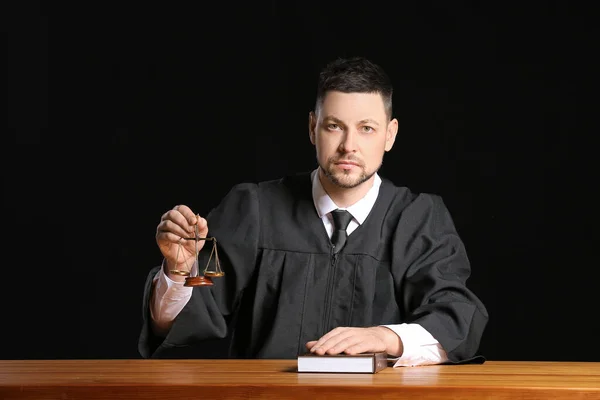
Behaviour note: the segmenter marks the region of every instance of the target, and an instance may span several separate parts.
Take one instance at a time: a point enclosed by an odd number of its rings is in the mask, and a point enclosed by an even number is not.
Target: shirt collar
[[[364,197],[354,204],[346,208],[338,207],[326,192],[321,184],[317,168],[311,173],[312,183],[312,190],[313,200],[318,214],[321,218],[332,211],[339,208],[344,209],[351,213],[354,219],[360,224],[364,222],[370,212],[376,201],[382,180],[376,172],[372,186]]]

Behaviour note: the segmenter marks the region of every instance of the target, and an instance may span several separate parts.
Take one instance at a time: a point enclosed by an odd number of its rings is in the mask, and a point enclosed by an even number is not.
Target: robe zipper
[[[325,315],[324,330],[323,334],[327,333],[331,330],[330,326],[331,312],[331,305],[332,301],[335,271],[338,255],[332,248],[331,255],[331,262],[330,269],[328,275],[328,280],[326,290],[326,300]]]

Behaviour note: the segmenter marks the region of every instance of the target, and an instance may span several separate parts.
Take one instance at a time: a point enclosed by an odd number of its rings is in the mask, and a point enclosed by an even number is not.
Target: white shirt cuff
[[[167,333],[175,318],[191,298],[193,287],[188,287],[184,286],[184,282],[176,282],[169,278],[164,272],[162,267],[153,278],[154,284],[154,288],[150,308],[150,313],[155,333],[163,336]]]
[[[192,293],[193,287],[188,287],[184,286],[184,282],[177,282],[169,278],[162,267],[157,273],[154,278],[156,282],[155,291],[156,291],[157,299],[161,299],[179,300],[183,298],[189,297]]]
[[[383,325],[396,333],[401,338],[403,345],[403,353],[401,357],[395,358],[396,361],[393,367],[406,366],[414,366],[439,364],[448,360],[447,354],[436,339],[426,330],[418,324],[397,324],[393,325]]]

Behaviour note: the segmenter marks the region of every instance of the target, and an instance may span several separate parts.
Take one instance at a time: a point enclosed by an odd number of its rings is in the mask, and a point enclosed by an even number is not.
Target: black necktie
[[[348,225],[352,218],[352,215],[348,211],[336,209],[337,210],[332,211],[332,215],[334,224],[334,228],[331,240],[334,246],[333,253],[338,253],[343,247],[346,242],[347,236],[346,230]]]

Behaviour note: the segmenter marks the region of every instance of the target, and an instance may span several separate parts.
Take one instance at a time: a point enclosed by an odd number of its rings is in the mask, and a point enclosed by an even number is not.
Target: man
[[[463,243],[441,198],[430,194],[416,194],[377,175],[385,153],[393,148],[399,123],[392,115],[392,84],[382,68],[363,58],[334,60],[320,73],[315,110],[309,114],[309,138],[316,148],[318,166],[314,171],[267,182],[236,185],[204,219],[182,204],[163,214],[155,236],[164,258],[163,264],[151,270],[146,283],[144,301],[144,325],[138,346],[143,357],[213,357],[215,345],[227,343],[225,357],[250,358],[294,358],[306,351],[322,354],[353,354],[380,350],[397,359],[396,366],[406,366],[473,361],[489,316],[482,302],[465,286],[471,270]],[[225,275],[212,286],[184,287],[184,278],[171,272],[195,263],[197,246],[202,248],[196,268],[205,264],[211,245],[181,238],[203,236],[218,239],[218,252]]]

